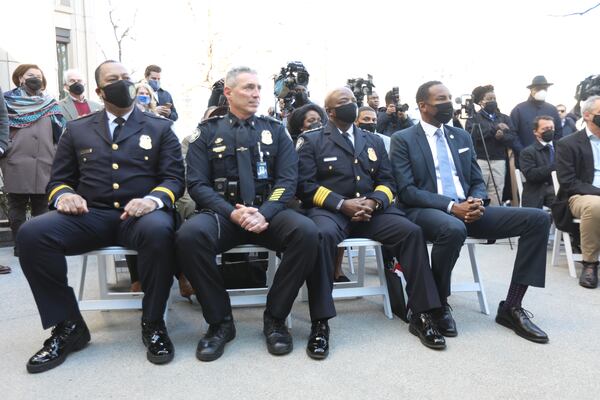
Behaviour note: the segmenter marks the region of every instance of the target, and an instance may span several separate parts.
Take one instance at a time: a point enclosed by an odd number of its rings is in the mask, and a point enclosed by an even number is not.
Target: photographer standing
[[[377,131],[387,136],[391,136],[394,132],[408,128],[414,125],[412,121],[408,116],[406,112],[407,108],[405,109],[400,105],[399,96],[395,95],[393,91],[387,92],[385,97],[386,105],[386,111],[378,113]]]
[[[507,149],[516,147],[520,151],[520,146],[510,117],[499,112],[493,85],[477,86],[472,92],[473,102],[481,106],[481,110],[474,114],[473,118],[466,121],[466,130],[471,134],[477,156],[477,161],[482,173],[488,195],[491,200],[490,204],[499,206],[498,195],[502,200],[506,171]],[[494,181],[497,189],[498,197],[494,186]]]

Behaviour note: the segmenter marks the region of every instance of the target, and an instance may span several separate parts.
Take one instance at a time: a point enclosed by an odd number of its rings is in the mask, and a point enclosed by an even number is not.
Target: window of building
[[[69,64],[68,49],[70,42],[70,30],[61,28],[56,28],[56,48],[57,54],[58,76],[59,99],[65,98],[66,94],[63,89],[64,82],[63,79],[64,72],[69,68]]]

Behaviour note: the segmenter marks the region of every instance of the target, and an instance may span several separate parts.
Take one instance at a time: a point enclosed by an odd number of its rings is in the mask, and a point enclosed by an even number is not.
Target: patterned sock
[[[514,307],[521,307],[522,300],[528,288],[528,285],[526,285],[515,283],[511,283],[504,305],[504,308],[508,309]]]

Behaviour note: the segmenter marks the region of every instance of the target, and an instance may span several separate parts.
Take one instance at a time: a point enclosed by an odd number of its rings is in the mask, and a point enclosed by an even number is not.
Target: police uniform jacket
[[[77,193],[86,199],[88,205],[93,207],[122,209],[132,198],[140,198],[149,195],[160,199],[166,208],[172,208],[177,198],[182,195],[184,188],[184,170],[180,143],[171,128],[172,121],[142,112],[135,107],[123,126],[115,142],[111,138],[108,126],[108,118],[105,111],[100,111],[69,122],[59,142],[52,169],[51,178],[47,188],[51,207],[59,196],[65,193]]]
[[[305,132],[300,136],[297,146],[299,158],[299,174],[298,195],[307,211],[308,216],[323,214],[334,217],[341,228],[345,228],[351,219],[337,210],[341,200],[362,197],[373,199],[381,205],[377,212],[385,211],[403,215],[396,207],[388,208],[393,201],[395,190],[395,186],[390,163],[383,141],[376,135],[353,126],[354,142],[354,149],[345,139],[338,128],[330,121],[325,127]]]
[[[225,178],[230,182],[239,181],[236,151],[235,131],[241,128],[247,141],[241,150],[250,152],[252,169],[257,200],[254,204],[267,221],[271,219],[286,207],[286,203],[294,197],[297,181],[297,155],[293,147],[292,141],[280,121],[264,116],[253,116],[246,120],[241,120],[231,114],[211,118],[200,123],[195,134],[191,139],[186,159],[188,192],[197,205],[197,210],[210,209],[228,218],[234,210],[234,204],[241,201],[235,198],[235,194],[227,199],[214,189],[215,179]],[[267,176],[258,177],[257,168],[259,162],[266,162]]]

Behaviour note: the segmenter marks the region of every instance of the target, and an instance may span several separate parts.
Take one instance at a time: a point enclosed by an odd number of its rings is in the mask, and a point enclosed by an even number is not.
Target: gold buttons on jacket
[[[113,162],[112,167],[114,170],[118,170],[119,169],[119,165],[116,163],[114,163]]]
[[[356,164],[358,164],[358,159],[355,159],[354,162]]]
[[[119,208],[120,207],[120,203],[118,202],[114,202],[114,206],[115,208]]]
[[[357,198],[360,197],[360,193],[357,192],[356,195]]]
[[[118,144],[114,144],[113,142],[112,146],[112,150],[118,150],[119,147]]]
[[[117,190],[118,188],[119,190],[120,185],[117,183],[113,183],[113,189]]]
[[[360,176],[356,176],[356,180],[359,181],[360,181],[361,177]]]
[[[149,160],[149,157],[148,156],[144,156],[144,160],[147,160],[145,161]]]

